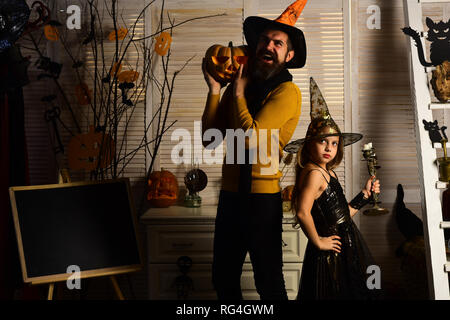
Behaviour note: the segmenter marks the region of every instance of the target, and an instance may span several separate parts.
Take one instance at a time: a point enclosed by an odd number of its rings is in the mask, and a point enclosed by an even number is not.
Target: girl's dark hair
[[[291,209],[293,212],[295,221],[292,226],[297,229],[300,225],[300,222],[297,216],[297,213],[300,207],[299,198],[299,180],[303,169],[308,162],[312,162],[310,148],[311,144],[321,138],[306,140],[302,147],[297,153],[295,169],[295,182],[294,187],[292,192],[291,205]],[[339,136],[339,140],[338,149],[336,155],[332,161],[327,164],[327,171],[336,168],[342,161],[344,154],[344,145],[342,136]]]

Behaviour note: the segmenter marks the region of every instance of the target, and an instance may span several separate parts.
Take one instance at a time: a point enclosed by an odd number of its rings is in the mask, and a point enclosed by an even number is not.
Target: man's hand
[[[241,64],[239,68],[237,73],[236,73],[233,85],[233,96],[236,98],[244,97],[245,89],[248,83],[247,70],[246,64]]]
[[[206,83],[207,83],[209,89],[209,93],[212,94],[220,94],[221,87],[222,87],[220,83],[213,78],[206,68],[206,62],[205,58],[203,58],[202,65],[202,69]]]

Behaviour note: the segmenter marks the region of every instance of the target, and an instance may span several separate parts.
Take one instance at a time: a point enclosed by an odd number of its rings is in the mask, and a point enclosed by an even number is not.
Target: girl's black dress
[[[370,252],[360,232],[352,220],[346,199],[339,181],[330,175],[330,179],[326,179],[329,184],[319,198],[315,200],[311,212],[319,236],[326,237],[333,235],[340,235],[341,252],[337,253],[333,251],[321,251],[309,241],[305,253],[299,290],[297,300],[344,299],[376,299],[380,297],[381,293],[379,289],[369,289],[367,283],[368,278],[372,276],[373,271],[367,271],[367,267],[375,264]],[[372,278],[368,281],[373,284]]]

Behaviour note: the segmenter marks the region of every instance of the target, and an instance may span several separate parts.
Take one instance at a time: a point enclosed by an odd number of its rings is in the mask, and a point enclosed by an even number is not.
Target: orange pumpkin
[[[207,50],[205,55],[207,71],[213,76],[215,80],[222,83],[227,83],[232,81],[234,75],[242,64],[246,64],[248,60],[247,46],[242,46],[234,47],[231,41],[228,46],[229,47],[225,47],[217,44],[212,46]]]
[[[69,143],[68,148],[68,162],[70,169],[77,170],[83,169],[88,171],[92,171],[98,168],[105,168],[110,164],[115,153],[115,148],[114,141],[109,134],[105,134],[102,132],[96,132],[93,125],[91,126],[89,132],[85,134],[80,134],[73,137]],[[99,158],[100,152],[102,152],[100,160]]]
[[[159,36],[156,38],[155,47],[155,51],[158,55],[162,56],[166,55],[170,47],[172,40],[172,38],[170,34],[166,32],[161,32]]]
[[[160,171],[153,171],[150,176],[148,182],[148,190],[147,199],[153,207],[169,207],[177,202],[178,192],[178,183],[176,177],[169,171],[162,169]]]

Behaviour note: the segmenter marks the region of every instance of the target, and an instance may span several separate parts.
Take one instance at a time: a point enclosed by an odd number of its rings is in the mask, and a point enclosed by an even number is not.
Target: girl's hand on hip
[[[319,237],[319,244],[318,246],[320,250],[324,251],[328,251],[330,250],[339,253],[341,252],[341,246],[340,237],[336,235],[332,235],[334,236],[326,237]]]

